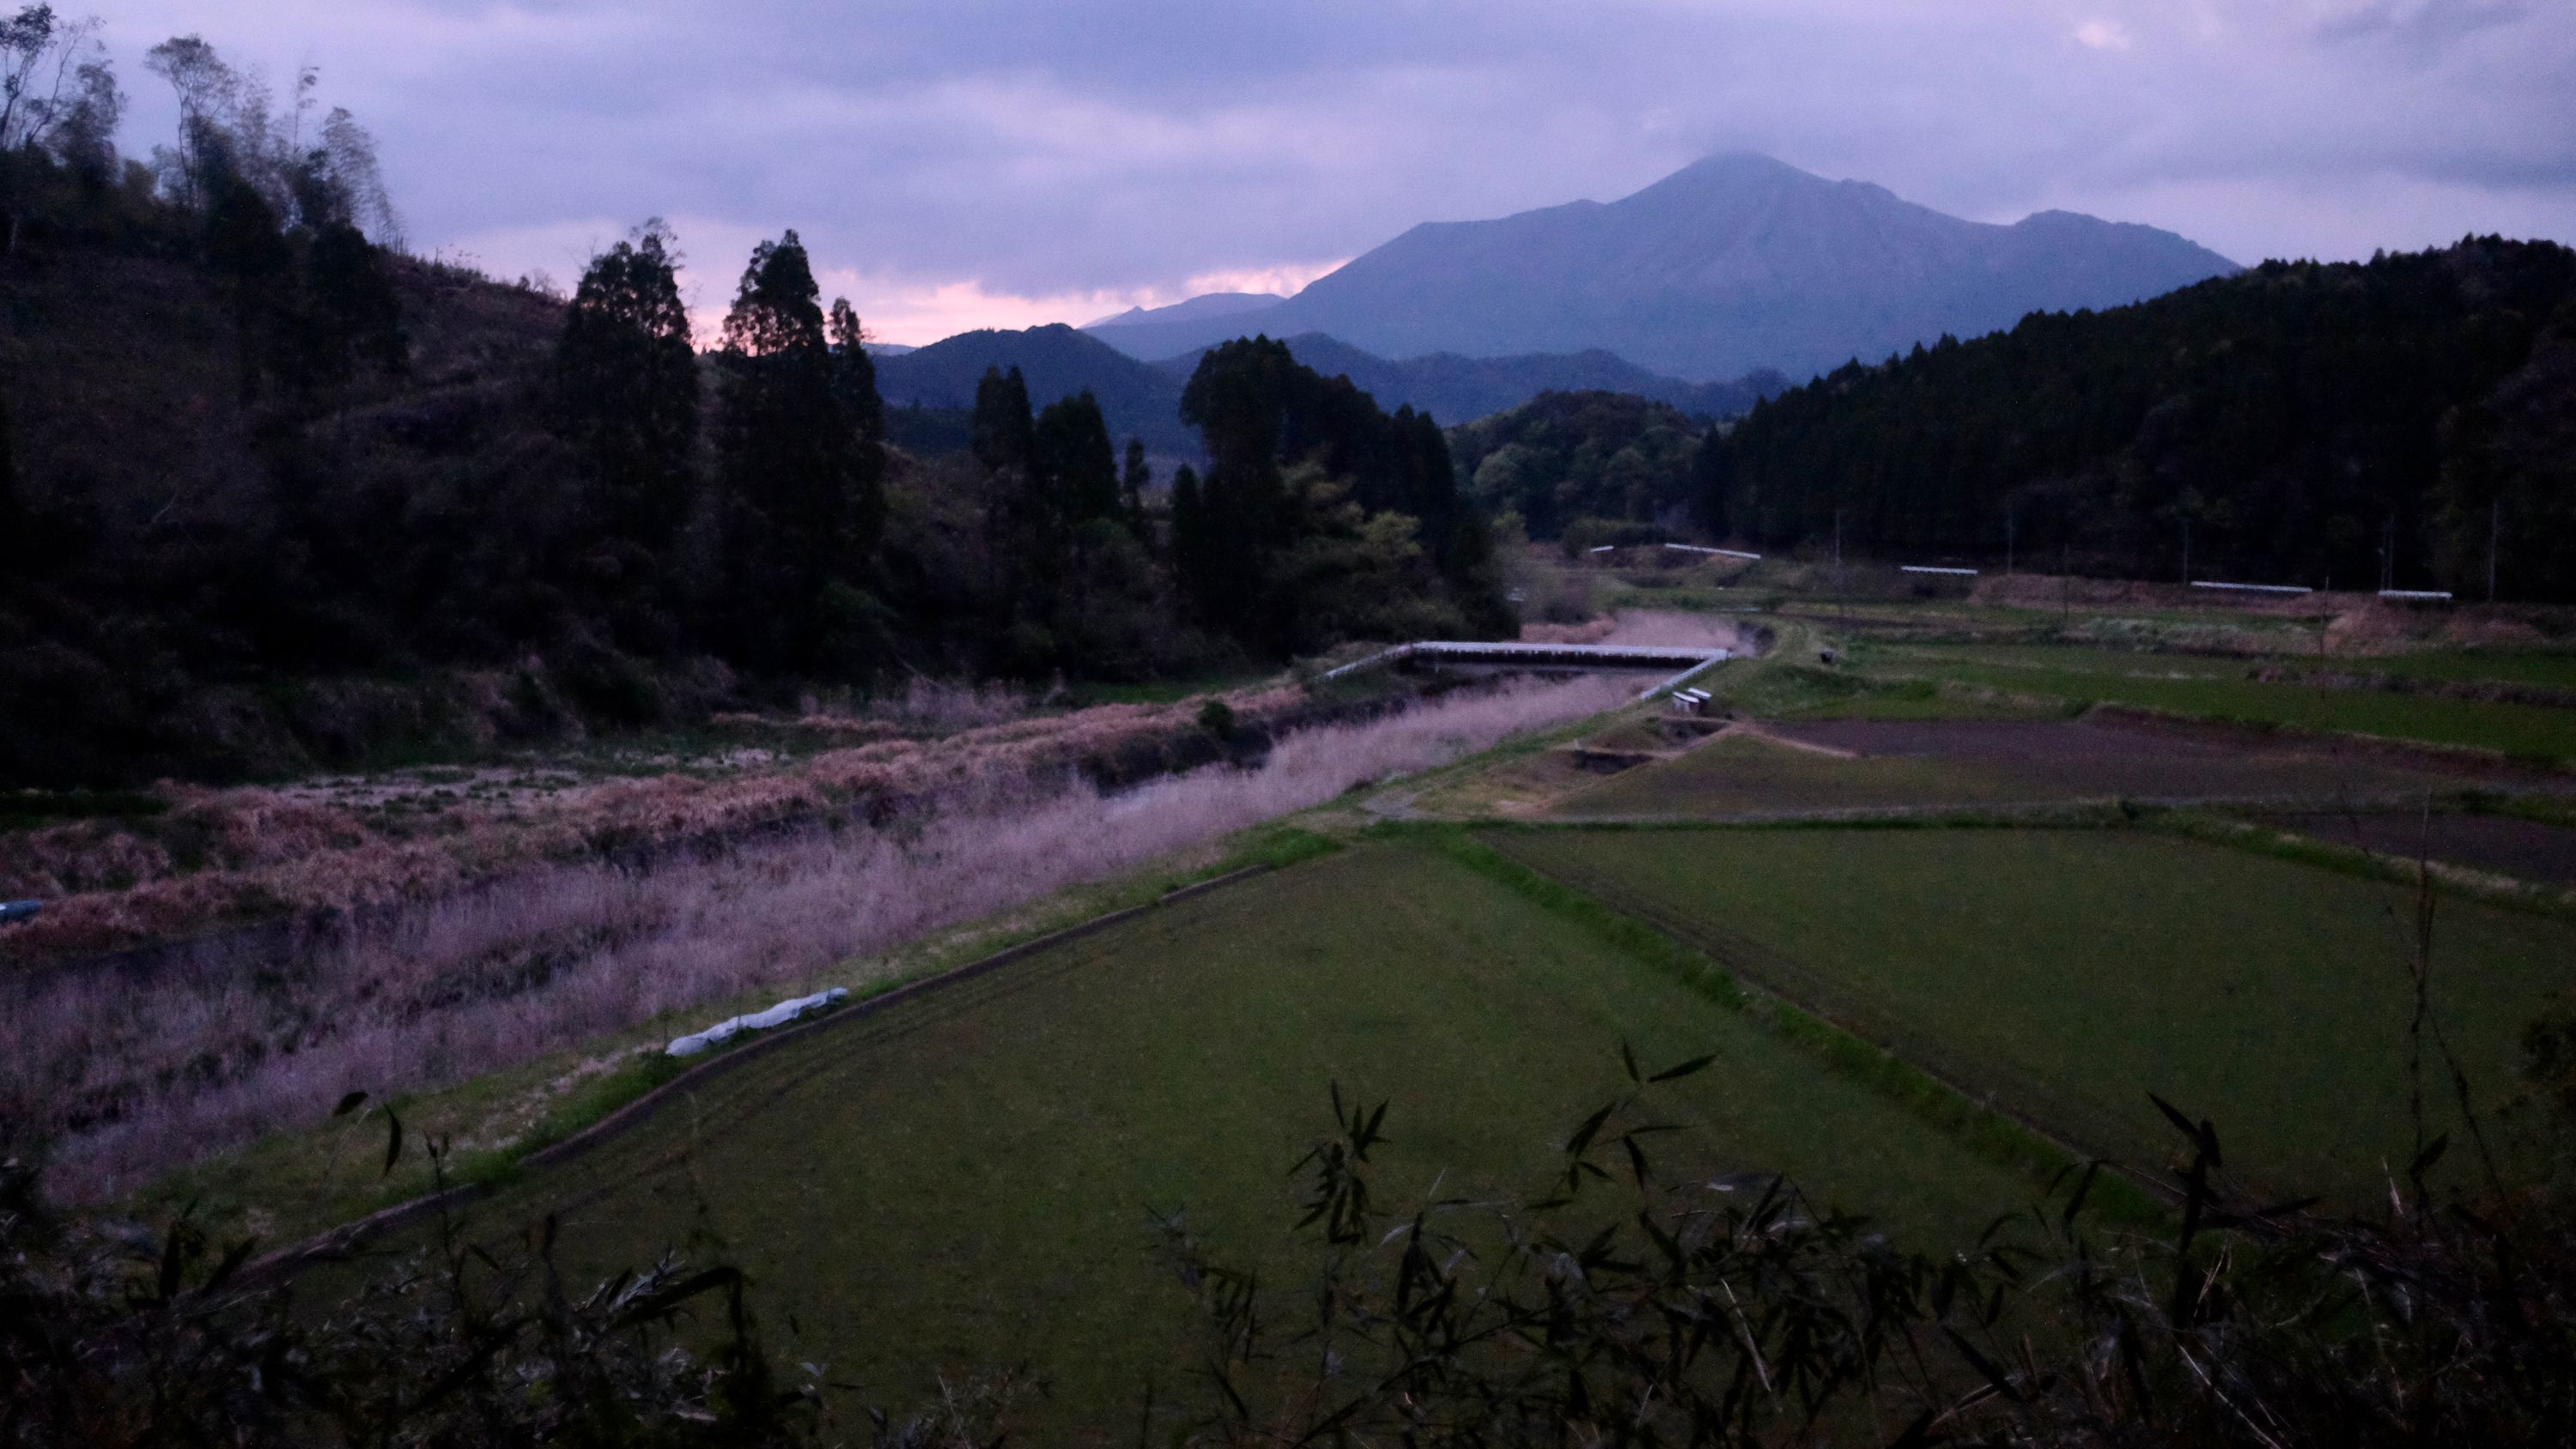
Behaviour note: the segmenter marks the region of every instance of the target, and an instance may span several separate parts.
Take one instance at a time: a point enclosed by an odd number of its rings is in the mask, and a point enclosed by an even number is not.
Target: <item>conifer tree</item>
[[[1171,529],[1170,548],[1174,580],[1186,611],[1201,622],[1207,622],[1213,593],[1207,575],[1208,546],[1207,523],[1199,479],[1193,468],[1184,463],[1175,472],[1171,492]]]
[[[1034,422],[1034,449],[1053,512],[1074,528],[1092,520],[1117,517],[1121,507],[1119,472],[1102,413],[1094,394],[1088,388],[1076,396],[1049,404]]]
[[[1141,539],[1146,537],[1146,515],[1144,495],[1151,483],[1151,471],[1142,437],[1131,437],[1126,449],[1121,477],[1122,506],[1131,530]]]
[[[849,424],[865,448],[882,449],[885,434],[883,402],[877,388],[875,368],[865,346],[866,330],[847,299],[835,298],[829,315],[829,335],[834,364],[834,386]]]
[[[14,439],[6,393],[0,393],[0,549],[16,549],[24,545],[26,516],[21,498],[15,462]],[[13,561],[12,572],[32,571],[40,562],[32,557]]]
[[[767,667],[850,667],[847,623],[874,613],[861,580],[882,519],[882,453],[863,441],[844,408],[839,387],[848,374],[836,366],[806,251],[792,229],[777,241],[758,244],[744,272],[723,332],[725,373],[717,423],[718,458],[731,516],[727,522],[728,582],[743,648],[753,663]]]
[[[678,291],[669,233],[656,221],[592,259],[568,309],[554,359],[554,410],[583,470],[591,524],[606,534],[657,550],[671,538],[687,505],[696,468],[700,387],[690,322]]]
[[[979,382],[970,425],[970,449],[988,476],[1014,475],[1024,478],[1034,471],[1036,451],[1033,422],[1025,381],[1016,365],[1006,371],[989,367]]]

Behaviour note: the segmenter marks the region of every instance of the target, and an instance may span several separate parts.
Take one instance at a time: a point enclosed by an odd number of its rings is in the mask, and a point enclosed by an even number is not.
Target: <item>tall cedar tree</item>
[[[692,492],[699,432],[700,381],[688,314],[676,286],[675,265],[664,231],[649,224],[633,241],[621,241],[592,259],[570,304],[556,349],[553,380],[555,416],[582,469],[588,525],[602,540],[658,553],[672,539]]]
[[[1206,515],[1198,474],[1185,463],[1176,470],[1171,487],[1169,552],[1171,570],[1187,622],[1205,622],[1204,610],[1199,601],[1209,597],[1213,587],[1207,576],[1210,568]]]
[[[884,453],[878,441],[863,437],[842,397],[851,372],[832,352],[807,254],[794,230],[754,248],[724,328],[724,373],[717,423],[718,457],[728,505],[726,563],[739,655],[759,668],[852,670],[858,667],[854,634],[876,610],[864,586],[866,565],[883,522]]]
[[[1094,520],[1118,518],[1122,510],[1118,465],[1100,406],[1089,388],[1075,396],[1047,405],[1034,424],[1035,453],[1051,510],[1074,529]]]
[[[1152,475],[1143,440],[1139,437],[1131,437],[1125,451],[1120,481],[1122,506],[1131,530],[1141,539],[1146,538],[1146,514],[1144,495],[1151,483]]]
[[[1038,472],[1035,429],[1023,375],[1016,366],[1006,371],[989,367],[979,382],[970,421],[969,445],[983,478],[985,493],[985,545],[991,582],[996,637],[1007,632],[1028,611],[1031,595],[1045,588],[1042,564],[1034,544],[1042,529],[1037,515],[1044,505]]]
[[[970,425],[970,450],[988,476],[1015,475],[1024,478],[1034,470],[1036,445],[1029,398],[1021,371],[1015,366],[1006,371],[989,367],[979,382]]]
[[[1264,339],[1234,340],[1204,354],[1183,392],[1180,420],[1200,431],[1212,464],[1200,484],[1195,562],[1184,579],[1195,616],[1207,627],[1251,642],[1267,636],[1268,571],[1289,537],[1288,501],[1279,462],[1287,441],[1291,401],[1301,379],[1314,376],[1294,361],[1284,344]]]
[[[0,549],[18,550],[26,541],[26,513],[20,496],[10,412],[5,390],[0,390]],[[42,561],[36,558],[22,557],[12,561],[8,576],[17,577],[34,571]]]
[[[881,453],[885,436],[884,406],[877,387],[874,363],[865,346],[866,330],[847,299],[836,298],[831,306],[828,323],[835,389],[848,422],[863,447]]]

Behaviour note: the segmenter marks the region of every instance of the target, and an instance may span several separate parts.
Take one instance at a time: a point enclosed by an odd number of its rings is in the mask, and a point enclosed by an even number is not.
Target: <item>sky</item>
[[[972,327],[1074,322],[1214,290],[1289,291],[1421,221],[1483,218],[1583,198],[1615,200],[1712,151],[1754,149],[1831,178],[1863,179],[1952,214],[2005,223],[2049,207],[2166,227],[2245,263],[2281,255],[2349,259],[2490,232],[2576,241],[2576,0],[1329,0],[1253,7],[1167,0],[125,0],[100,15],[132,104],[124,141],[140,152],[175,129],[176,107],[141,55],[164,36],[193,32],[282,87],[302,64],[319,66],[323,104],[347,106],[374,132],[414,250],[464,256],[503,278],[541,272],[568,287],[590,254],[658,215],[679,233],[695,312],[719,318],[752,244],[793,226],[809,248],[826,295],[848,295],[879,339],[920,344]]]

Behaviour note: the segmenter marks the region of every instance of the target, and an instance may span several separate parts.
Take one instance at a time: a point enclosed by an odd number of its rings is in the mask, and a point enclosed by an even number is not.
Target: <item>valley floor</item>
[[[1013,1412],[1025,1438],[1071,1443],[1133,1436],[1149,1379],[1189,1361],[1193,1300],[1159,1251],[1175,1223],[1271,1284],[1311,1279],[1318,1259],[1299,1233],[1298,1155],[1332,1127],[1329,1099],[1389,1103],[1382,1182],[1389,1195],[1473,1198],[1540,1189],[1582,1112],[1622,1081],[1623,1047],[1650,1064],[1713,1055],[1660,1102],[1677,1128],[1666,1150],[1706,1174],[1793,1181],[1814,1209],[1865,1213],[1892,1239],[1914,1246],[1963,1244],[2091,1159],[2113,1167],[2087,1210],[2112,1229],[2157,1223],[2179,1143],[2154,1100],[2209,1119],[2237,1188],[2336,1205],[2384,1200],[2391,1168],[2446,1131],[2460,1144],[2439,1166],[2443,1193],[2473,1194],[2545,1170],[2539,1111],[2519,1075],[2526,1026],[2576,1004],[2576,670],[2563,643],[2468,649],[2438,636],[2386,639],[2308,671],[2283,626],[2259,613],[2072,612],[1970,600],[1769,599],[1756,615],[1679,613],[1656,627],[1760,632],[1770,649],[1698,681],[1715,697],[1696,717],[1618,686],[1476,751],[1344,772],[1330,794],[1280,802],[1283,821],[1156,859],[875,956],[837,974],[874,987],[971,962],[1034,933],[1252,863],[1272,868],[881,1009],[826,1023],[735,1068],[679,1080],[597,1146],[549,1166],[513,1169],[533,1144],[561,1136],[674,1072],[632,1034],[398,1102],[412,1127],[487,1149],[532,1093],[554,1103],[512,1129],[514,1147],[449,1158],[491,1189],[461,1209],[466,1232],[508,1233],[557,1214],[569,1260],[589,1276],[671,1251],[721,1252],[749,1270],[778,1347],[854,1400],[918,1402],[948,1383],[1022,1366],[1048,1387]],[[190,1197],[216,1218],[290,1240],[426,1185],[418,1164],[380,1171],[387,1122],[373,1112],[281,1133],[163,1183],[141,1201]],[[783,991],[706,1000],[703,1011],[742,1009]],[[425,1229],[416,1223],[373,1246],[397,1255]]]

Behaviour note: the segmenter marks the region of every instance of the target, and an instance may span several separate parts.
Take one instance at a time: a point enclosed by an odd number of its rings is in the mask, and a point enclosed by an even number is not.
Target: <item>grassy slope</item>
[[[2260,1184],[2358,1200],[2381,1190],[2382,1160],[2410,1151],[2405,1064],[2410,913],[2403,890],[2174,838],[2111,831],[1534,831],[1495,837],[1514,856],[1661,922],[1755,981],[1768,983],[1975,1091],[1991,1091],[2085,1146],[2136,1161],[2160,1161],[2171,1136],[2146,1098],[2150,1090],[2219,1122],[2234,1164]],[[2520,1027],[2550,996],[2576,982],[2576,927],[2447,898],[2436,916],[2437,1005],[2482,1103],[2493,1105],[2513,1081]]]
[[[1394,1099],[1384,1188],[1398,1199],[1456,1168],[1444,1191],[1539,1185],[1571,1123],[1617,1088],[1620,1038],[1653,1063],[1715,1049],[1720,1065],[1675,1087],[1666,1104],[1693,1132],[1673,1141],[1724,1169],[1785,1169],[1821,1197],[1881,1212],[1901,1237],[1948,1242],[2031,1196],[2030,1184],[1923,1126],[1901,1108],[1499,883],[1425,850],[1377,844],[1326,858],[1185,904],[754,1064],[597,1154],[515,1189],[486,1219],[507,1222],[600,1188],[566,1223],[578,1252],[599,1267],[650,1254],[701,1226],[747,1257],[774,1325],[795,1314],[804,1335],[784,1348],[886,1398],[920,1394],[934,1369],[1032,1360],[1056,1385],[1045,1428],[1115,1421],[1154,1363],[1170,1364],[1188,1319],[1184,1297],[1151,1264],[1148,1210],[1186,1205],[1191,1227],[1240,1259],[1289,1264],[1294,1191],[1284,1172],[1324,1124],[1325,1086]]]

